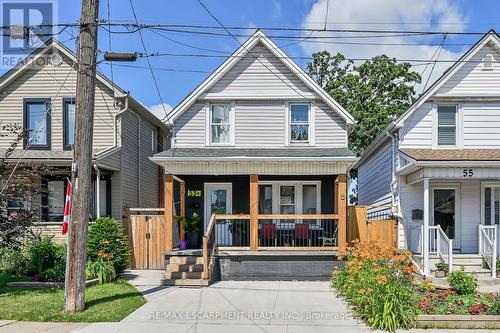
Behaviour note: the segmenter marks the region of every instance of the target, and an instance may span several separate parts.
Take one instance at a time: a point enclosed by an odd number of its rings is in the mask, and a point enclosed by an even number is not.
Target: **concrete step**
[[[494,279],[488,276],[481,276],[483,277],[478,277],[478,282],[480,287],[491,286],[500,286],[500,279]],[[433,285],[440,289],[445,289],[450,287],[450,286],[446,278],[437,278],[433,276],[429,276]]]
[[[186,286],[199,287],[208,286],[209,284],[209,280],[207,279],[162,279],[161,282],[162,285],[177,286]]]
[[[202,276],[202,272],[175,272],[167,271],[163,273],[163,278],[166,279],[200,279]]]
[[[169,264],[175,264],[184,265],[188,264],[192,265],[197,264],[203,264],[203,257],[193,256],[171,256],[167,259],[169,260]]]
[[[166,265],[166,271],[173,272],[199,272],[203,271],[203,264],[183,264],[171,263]]]

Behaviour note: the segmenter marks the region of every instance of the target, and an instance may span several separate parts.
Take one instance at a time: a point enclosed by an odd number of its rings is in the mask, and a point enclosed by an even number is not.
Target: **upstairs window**
[[[482,63],[482,70],[485,71],[492,71],[493,69],[493,61],[494,59],[492,54],[488,54],[483,58]]]
[[[230,144],[231,128],[231,104],[216,104],[210,106],[210,124],[209,128],[210,132],[210,143],[217,145],[217,144],[226,145]]]
[[[309,142],[309,122],[310,104],[290,104],[290,143],[304,143]]]
[[[50,149],[50,123],[51,119],[50,114],[50,99],[26,99],[24,102],[24,128],[28,131],[27,136],[27,140],[25,140],[25,148],[27,147],[31,149]]]
[[[457,106],[438,106],[437,111],[438,118],[437,131],[437,146],[457,146]]]
[[[69,151],[74,144],[75,124],[75,119],[76,105],[74,99],[63,99],[63,120],[64,128],[63,139],[64,149]]]

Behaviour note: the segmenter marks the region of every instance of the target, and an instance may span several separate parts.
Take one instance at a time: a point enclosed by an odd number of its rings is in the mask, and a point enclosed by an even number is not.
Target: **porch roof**
[[[151,159],[155,161],[182,160],[216,160],[220,161],[231,160],[231,161],[238,160],[295,160],[306,159],[321,160],[356,161],[355,155],[348,148],[306,148],[302,147],[298,148],[215,148],[206,148],[176,148],[168,149],[156,155]]]
[[[417,161],[500,161],[500,149],[401,149],[402,152],[411,158]]]

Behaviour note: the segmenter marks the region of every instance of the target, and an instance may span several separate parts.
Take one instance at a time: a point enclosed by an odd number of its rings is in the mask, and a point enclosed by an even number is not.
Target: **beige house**
[[[65,186],[70,173],[74,127],[76,84],[77,73],[75,55],[61,43],[54,40],[29,55],[25,61],[12,69],[0,78],[0,123],[21,125],[30,131],[23,144],[9,157],[8,162],[16,164],[18,160],[39,162],[55,168],[54,175],[33,179],[33,182],[42,183],[47,190],[43,195],[34,197],[28,202],[7,202],[7,210],[25,208],[38,209],[44,222],[57,225],[62,222],[65,197]],[[160,201],[160,169],[148,158],[164,149],[168,128],[145,107],[99,72],[95,94],[95,114],[93,140],[93,203],[90,217],[110,216],[121,220],[124,208],[134,206],[157,206]],[[14,135],[0,138],[0,154],[4,154],[15,139]]]

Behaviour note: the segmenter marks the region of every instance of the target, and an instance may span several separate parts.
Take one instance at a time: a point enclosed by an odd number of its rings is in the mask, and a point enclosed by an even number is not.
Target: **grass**
[[[3,286],[8,279],[4,276],[0,275],[0,320],[39,321],[68,322],[115,322],[121,320],[145,303],[145,300],[138,291],[124,280],[119,280],[115,282],[91,287],[86,290],[86,310],[79,313],[63,313],[64,295],[64,290],[60,289],[11,289]]]

